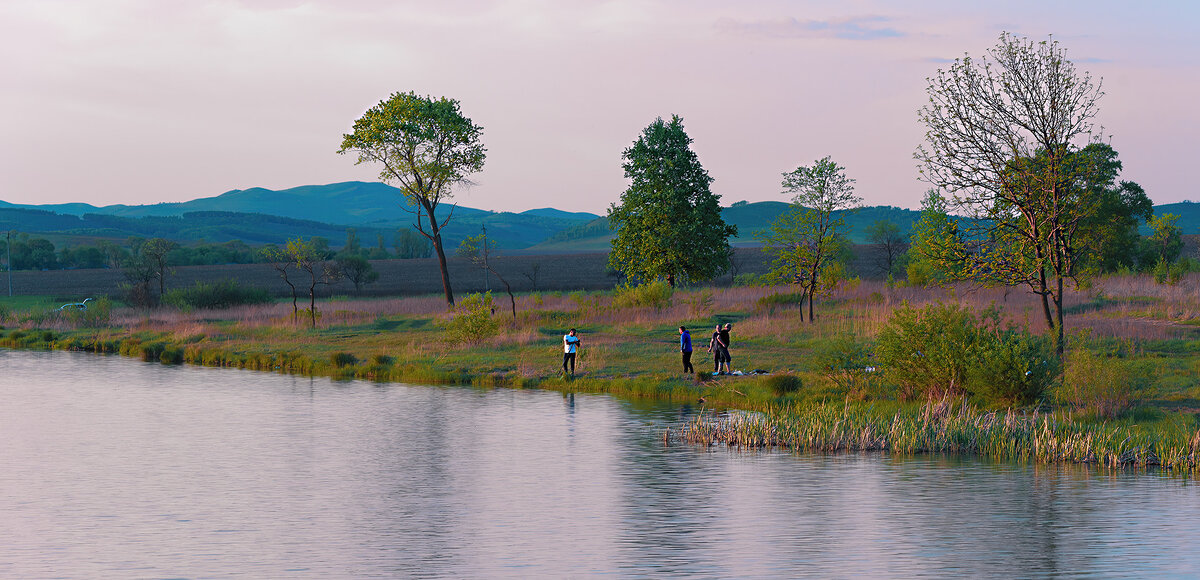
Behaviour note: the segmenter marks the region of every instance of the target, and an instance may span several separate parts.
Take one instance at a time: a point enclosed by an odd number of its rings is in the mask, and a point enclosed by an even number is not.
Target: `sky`
[[[790,201],[780,190],[781,174],[828,156],[846,168],[865,204],[916,208],[925,190],[912,155],[924,136],[917,113],[926,100],[927,79],[962,55],[982,56],[1005,31],[1041,40],[1053,35],[1079,69],[1103,80],[1098,121],[1125,165],[1121,178],[1139,182],[1157,204],[1200,198],[1189,171],[1198,154],[1200,77],[1200,2],[1016,1],[997,3],[946,1],[475,0],[406,1],[292,0],[163,2],[159,0],[0,0],[0,199],[12,203],[147,204],[214,196],[230,190],[378,180],[378,169],[335,152],[361,113],[397,91],[453,98],[482,130],[488,159],[474,186],[454,193],[460,205],[503,212],[546,207],[603,214],[626,187],[621,154],[655,118],[679,115],[725,206],[737,201]]]

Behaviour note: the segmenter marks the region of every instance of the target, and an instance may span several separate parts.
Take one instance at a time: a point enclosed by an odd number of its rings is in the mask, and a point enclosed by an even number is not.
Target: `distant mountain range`
[[[414,219],[399,190],[382,183],[348,182],[303,186],[278,191],[261,188],[229,191],[218,196],[177,203],[95,206],[84,203],[21,205],[0,201],[0,231],[14,230],[44,236],[69,245],[97,238],[121,239],[131,236],[168,238],[183,242],[240,240],[251,244],[280,243],[294,237],[324,236],[337,248],[345,239],[347,228],[355,228],[362,245],[372,246],[381,234],[389,244],[396,229],[411,227]],[[444,232],[445,247],[454,249],[463,238],[483,231],[505,251],[517,253],[556,253],[607,250],[612,235],[605,217],[585,212],[568,212],[548,207],[516,213],[497,212],[458,206]],[[741,202],[722,209],[722,218],[740,228],[735,244],[748,245],[789,206],[783,202]],[[877,220],[890,220],[907,233],[920,212],[888,206],[864,207],[845,215],[853,241],[864,242],[866,229]],[[1200,204],[1187,202],[1155,206],[1155,214],[1170,213],[1181,215],[1179,223],[1185,235],[1200,232]]]

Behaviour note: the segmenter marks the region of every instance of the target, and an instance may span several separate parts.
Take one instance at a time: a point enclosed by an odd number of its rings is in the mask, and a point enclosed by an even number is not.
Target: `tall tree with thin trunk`
[[[453,206],[442,219],[437,216],[438,206],[451,197],[453,187],[471,184],[468,175],[482,170],[486,156],[486,150],[480,141],[483,129],[461,113],[458,101],[452,99],[423,97],[410,93],[395,93],[369,110],[355,122],[353,132],[345,135],[338,153],[354,152],[357,156],[356,164],[376,163],[381,165],[380,180],[400,188],[415,216],[414,228],[431,242],[438,257],[445,297],[450,306],[455,305],[442,240],[442,231],[453,215]]]
[[[1096,169],[1077,153],[1096,138],[1093,123],[1103,91],[1088,73],[1079,74],[1055,40],[1036,42],[1003,32],[997,45],[977,61],[966,55],[928,80],[928,101],[918,114],[926,129],[926,143],[915,152],[924,178],[946,194],[945,201],[950,213],[968,218],[960,231],[966,250],[959,276],[989,284],[1024,285],[1040,298],[1046,323],[1056,331],[1059,354],[1064,349],[1063,304],[1066,280],[1076,278],[1084,254],[1081,245],[1087,238],[1081,228],[1100,205],[1094,196],[1085,196],[1087,176]]]

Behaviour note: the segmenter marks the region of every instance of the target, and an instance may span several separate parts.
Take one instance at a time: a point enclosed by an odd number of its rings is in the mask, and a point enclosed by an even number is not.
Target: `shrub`
[[[1127,411],[1132,405],[1137,391],[1146,386],[1148,374],[1142,365],[1126,359],[1096,355],[1083,348],[1073,348],[1068,354],[1063,384],[1057,391],[1059,400],[1082,412],[1089,413],[1101,418],[1113,418]]]
[[[659,281],[633,286],[627,284],[615,287],[613,291],[613,305],[619,308],[640,307],[650,307],[661,310],[670,306],[674,288],[664,281]]]
[[[369,358],[369,363],[374,366],[389,366],[393,365],[395,361],[394,357],[384,354],[374,354]]]
[[[931,398],[966,395],[979,397],[992,404],[1029,404],[1044,396],[1058,371],[1048,339],[1031,335],[1026,331],[1002,324],[999,312],[994,307],[984,310],[979,316],[963,306],[938,303],[919,310],[906,306],[897,310],[878,335],[876,357],[886,376],[897,388],[897,395],[902,399]]]
[[[354,354],[344,352],[334,352],[330,358],[331,362],[336,368],[340,368],[356,365],[358,361]]]
[[[870,360],[871,352],[869,345],[856,339],[853,335],[843,334],[819,344],[815,350],[814,361],[818,371],[839,388],[848,393],[864,396],[870,387],[870,378],[873,373]]]
[[[494,302],[490,291],[484,294],[471,294],[463,298],[455,308],[451,318],[439,323],[444,328],[446,339],[450,342],[456,344],[476,344],[493,337],[498,333],[499,324],[493,317]]]
[[[64,312],[65,317],[74,323],[78,326],[87,327],[98,327],[108,325],[111,319],[112,303],[111,299],[103,296],[88,303],[86,309],[73,310]]]
[[[763,379],[763,385],[779,396],[783,396],[800,391],[803,386],[803,382],[799,376],[788,374],[776,374],[769,375]]]
[[[272,301],[268,291],[262,289],[242,286],[232,279],[212,283],[198,282],[193,287],[170,290],[163,297],[162,302],[180,309],[209,309],[224,308],[241,305],[262,304]]]
[[[11,317],[11,309],[7,305],[0,303],[0,324],[3,324],[7,319]]]

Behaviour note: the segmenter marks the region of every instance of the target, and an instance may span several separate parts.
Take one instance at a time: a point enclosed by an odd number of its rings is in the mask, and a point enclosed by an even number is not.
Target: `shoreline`
[[[262,371],[339,380],[353,379],[414,384],[474,386],[480,388],[533,388],[568,393],[593,393],[628,399],[646,399],[683,404],[702,404],[700,415],[681,426],[678,440],[693,445],[783,449],[800,453],[885,452],[907,455],[952,454],[1001,461],[1048,464],[1069,463],[1119,468],[1159,469],[1182,474],[1200,473],[1200,428],[1194,415],[1171,413],[1147,427],[1124,420],[1079,421],[1071,413],[1012,410],[983,410],[964,402],[948,400],[907,403],[888,401],[816,401],[791,403],[750,398],[745,385],[761,382],[761,377],[715,379],[702,382],[678,376],[652,374],[626,377],[528,377],[516,372],[474,372],[466,368],[449,369],[401,363],[382,355],[365,360],[340,352],[323,361],[299,349],[241,352],[194,343],[184,344],[133,337],[117,338],[112,331],[101,332],[0,329],[0,346],[16,350],[58,350],[120,355],[152,362]],[[715,417],[707,412],[719,409],[745,411],[756,414]],[[664,442],[672,438],[669,427]]]

